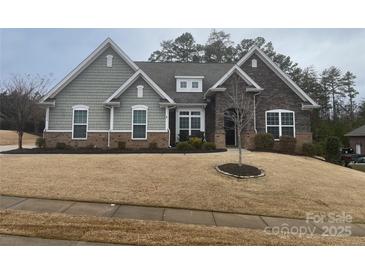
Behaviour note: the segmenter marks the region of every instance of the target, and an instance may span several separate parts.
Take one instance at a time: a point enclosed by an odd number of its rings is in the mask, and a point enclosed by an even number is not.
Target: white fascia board
[[[231,69],[216,82],[210,89],[211,90],[215,89],[219,86],[223,84],[234,72],[237,72],[238,74],[247,84],[252,85],[257,89],[263,90],[262,89],[249,75],[247,75],[239,66],[235,65],[231,68]]]
[[[285,73],[273,62],[271,58],[266,55],[259,47],[255,46],[253,46],[244,57],[243,57],[237,62],[237,66],[241,67],[242,63],[243,65],[255,52],[259,58],[278,76],[299,96],[302,100],[310,102],[313,106],[318,107],[320,106],[312,99]]]
[[[157,84],[146,74],[140,69],[134,73],[126,82],[122,84],[122,86],[115,91],[104,103],[104,104],[108,104],[113,99],[118,97],[129,87],[134,83],[136,79],[140,76],[155,90],[157,94],[159,94],[162,98],[166,99],[170,103],[174,103],[174,102]]]
[[[108,38],[103,42],[84,60],[73,70],[68,74],[42,98],[40,102],[42,103],[46,100],[55,96],[69,83],[74,79],[102,53],[109,44],[115,52],[116,51],[123,60],[136,72],[139,68],[126,54],[111,38]]]
[[[46,107],[55,107],[55,100],[47,102],[39,102],[38,105]]]
[[[206,77],[202,76],[175,76],[176,79],[203,79]]]

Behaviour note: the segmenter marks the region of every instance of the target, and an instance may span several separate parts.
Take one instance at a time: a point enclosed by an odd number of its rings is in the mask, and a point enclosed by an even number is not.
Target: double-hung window
[[[179,111],[179,135],[180,139],[185,138],[189,136],[200,136],[201,130],[201,111],[187,111],[183,110],[185,111]]]
[[[285,110],[269,110],[271,111],[266,111],[266,131],[267,133],[271,133],[273,135],[274,139],[279,139],[281,135],[282,136],[286,136],[295,137],[295,118],[294,113],[293,111]]]
[[[139,140],[137,139],[143,140],[147,139],[147,109],[149,109],[145,106],[136,106],[132,107],[132,139]]]
[[[73,119],[72,134],[72,138],[75,139],[81,139],[79,140],[87,139],[88,119],[88,107],[79,105],[73,107]]]

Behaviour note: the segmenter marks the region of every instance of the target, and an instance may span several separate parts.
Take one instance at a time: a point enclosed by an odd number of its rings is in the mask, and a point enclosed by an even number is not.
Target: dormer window
[[[203,80],[204,76],[175,76],[176,80],[176,91],[179,92],[202,92],[203,82]]]
[[[252,59],[252,68],[257,68],[257,60],[256,59]]]
[[[113,55],[108,55],[106,56],[107,62],[107,67],[112,67],[112,65]]]
[[[186,89],[187,87],[187,81],[180,81],[180,89]]]

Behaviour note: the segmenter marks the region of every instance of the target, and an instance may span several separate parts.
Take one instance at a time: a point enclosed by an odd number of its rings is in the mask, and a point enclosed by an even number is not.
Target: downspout
[[[254,120],[254,128],[255,134],[257,134],[256,121],[256,96],[260,94],[261,93],[258,93],[254,94],[253,101],[254,99],[254,116],[253,114]]]

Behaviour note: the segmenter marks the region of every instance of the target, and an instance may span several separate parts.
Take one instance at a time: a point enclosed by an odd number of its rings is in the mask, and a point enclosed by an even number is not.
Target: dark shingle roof
[[[344,135],[346,136],[350,136],[354,137],[359,136],[365,136],[365,125],[364,125],[360,127],[355,129],[352,131]]]
[[[234,64],[208,63],[204,64],[200,63],[164,63],[142,62],[135,62],[137,66],[141,69],[163,90],[177,103],[200,103],[204,102],[203,97],[204,92],[214,85],[228,70],[234,66]],[[176,92],[176,81],[175,76],[204,76],[203,83],[203,93],[186,93]]]

